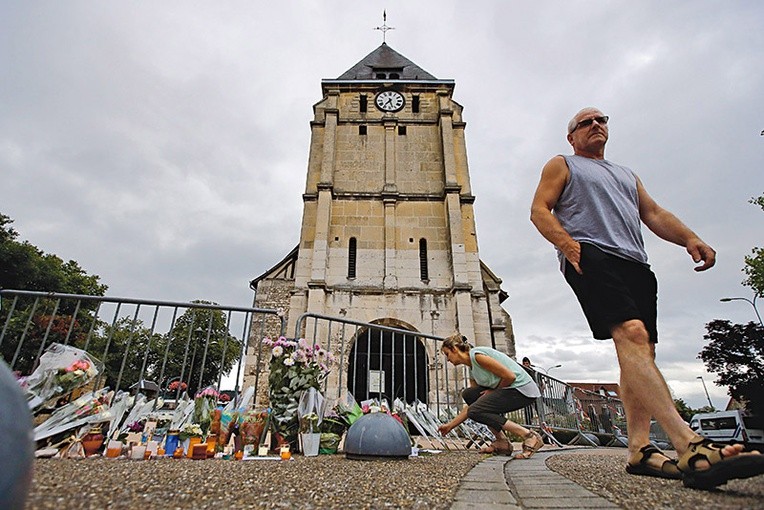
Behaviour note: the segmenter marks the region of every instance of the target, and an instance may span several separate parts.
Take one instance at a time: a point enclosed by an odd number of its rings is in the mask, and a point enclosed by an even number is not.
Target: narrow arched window
[[[351,237],[349,241],[348,250],[348,274],[347,276],[350,280],[356,277],[357,246],[356,237]]]
[[[419,251],[420,273],[420,279],[425,281],[429,280],[428,271],[427,245],[427,239],[421,238],[419,242]]]

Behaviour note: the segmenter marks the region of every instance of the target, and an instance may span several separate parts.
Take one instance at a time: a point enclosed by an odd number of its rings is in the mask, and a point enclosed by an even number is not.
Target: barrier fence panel
[[[437,432],[437,427],[449,419],[448,414],[462,405],[461,392],[470,383],[465,366],[454,367],[447,363],[440,350],[443,337],[403,329],[383,324],[368,323],[306,312],[298,319],[295,330],[295,338],[303,338],[332,352],[338,364],[324,382],[323,393],[331,401],[340,401],[349,391],[358,403],[371,400],[384,400],[390,407],[394,404],[407,416],[412,430],[429,439],[433,447],[450,448],[476,448],[494,438],[488,430],[470,422],[442,439]]]
[[[184,390],[191,395],[207,386],[214,386],[219,389],[225,376],[227,382],[233,377],[235,399],[239,396],[244,354],[251,333],[267,322],[276,322],[284,332],[284,320],[276,310],[223,306],[208,302],[176,302],[16,290],[0,290],[0,354],[12,370],[23,376],[29,375],[38,365],[43,354],[55,344],[74,347],[85,351],[97,362],[98,374],[87,390],[107,386],[116,390],[135,390],[160,392],[165,398],[178,399]]]
[[[283,311],[225,306],[207,302],[176,302],[0,289],[0,355],[17,375],[29,376],[52,346],[71,346],[87,352],[97,364],[98,376],[82,392],[102,388],[145,393],[153,391],[166,399],[178,400],[185,391],[191,396],[209,385],[220,390],[224,380],[234,386],[234,406],[258,407],[258,395],[266,396],[268,360],[259,359],[265,330],[286,333]],[[412,433],[419,433],[432,447],[450,449],[478,448],[495,440],[488,427],[468,420],[442,438],[436,429],[454,417],[463,404],[461,393],[469,384],[468,367],[450,365],[440,351],[443,337],[403,329],[387,324],[367,323],[306,312],[296,321],[295,336],[332,352],[338,362],[323,383],[322,392],[329,401],[339,401],[351,393],[357,402],[382,401],[408,418]],[[541,431],[554,445],[563,440],[572,444],[625,446],[627,431],[623,403],[614,395],[577,389],[544,373],[532,372],[542,395],[534,404],[508,414],[509,419]],[[253,388],[241,388],[246,352],[257,352]],[[669,444],[666,435],[655,423],[651,428],[651,439],[663,445]],[[246,390],[245,402],[240,402],[240,393]]]

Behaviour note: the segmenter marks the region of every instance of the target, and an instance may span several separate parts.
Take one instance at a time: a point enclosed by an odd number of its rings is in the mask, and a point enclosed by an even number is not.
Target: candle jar
[[[206,441],[207,445],[207,454],[208,458],[214,457],[217,444],[217,435],[213,434],[209,434]]]
[[[195,437],[190,437],[188,441],[188,448],[186,454],[187,458],[193,458],[194,445],[198,445],[202,443],[202,438],[198,436],[193,436]]]
[[[123,444],[121,441],[110,440],[107,445],[106,458],[117,458],[122,454]]]
[[[130,458],[134,460],[144,460],[146,452],[146,445],[134,445],[132,448]]]
[[[282,460],[289,460],[291,457],[291,453],[289,445],[282,445],[280,448],[280,456]]]
[[[168,457],[173,456],[175,452],[179,445],[179,431],[175,429],[168,431],[167,437],[165,443],[165,453]]]

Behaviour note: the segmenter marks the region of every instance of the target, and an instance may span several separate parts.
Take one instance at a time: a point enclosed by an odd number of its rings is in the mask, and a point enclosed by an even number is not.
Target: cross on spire
[[[383,35],[383,43],[387,42],[386,41],[386,33],[388,30],[392,30],[396,29],[394,27],[390,27],[386,25],[386,10],[383,10],[383,25],[381,26],[375,27],[374,30],[378,30],[382,31]]]

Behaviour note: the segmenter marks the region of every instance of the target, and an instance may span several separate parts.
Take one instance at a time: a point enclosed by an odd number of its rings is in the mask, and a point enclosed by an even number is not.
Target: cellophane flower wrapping
[[[295,446],[299,427],[297,411],[299,398],[303,391],[313,388],[318,390],[326,378],[334,361],[332,353],[324,349],[318,344],[312,344],[304,339],[292,340],[282,337],[274,341],[269,338],[263,338],[263,345],[271,350],[271,358],[269,366],[269,398],[272,411],[272,423],[277,435],[283,440]]]
[[[219,393],[212,387],[207,387],[196,394],[194,402],[194,409],[192,418],[192,422],[198,424],[201,428],[205,436],[209,433],[213,418],[213,412],[216,407],[217,400]]]
[[[239,429],[241,437],[242,445],[252,445],[257,448],[264,436],[265,429],[268,422],[268,411],[256,410],[250,410],[242,414]]]
[[[345,421],[348,427],[361,417],[364,413],[361,407],[357,402],[351,392],[346,392],[345,396],[337,404],[334,409],[337,415]]]
[[[309,388],[301,393],[297,409],[299,424],[301,433],[319,433],[321,423],[323,419],[325,407],[325,400],[322,394],[316,388]]]
[[[94,378],[98,373],[97,365],[99,362],[85,351],[74,347],[56,343],[52,343],[40,357],[39,364],[32,374],[25,378],[20,379],[21,387],[26,391],[29,408],[35,410],[48,401],[71,393],[74,389],[84,386]]]

